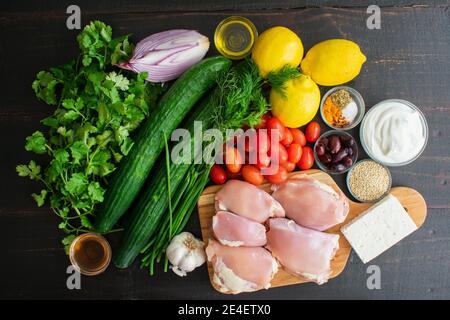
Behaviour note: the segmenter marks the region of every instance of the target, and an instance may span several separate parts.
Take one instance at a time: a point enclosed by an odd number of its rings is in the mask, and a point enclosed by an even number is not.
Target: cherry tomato
[[[260,153],[263,152],[267,152],[270,148],[270,141],[268,136],[266,132],[265,131],[261,131],[257,130],[259,131],[253,131],[247,134],[240,137],[239,139],[238,146],[243,143],[244,144],[244,148],[246,152],[252,152],[255,150]]]
[[[270,158],[267,153],[259,153],[257,154],[257,158],[256,167],[260,168],[267,168],[270,164],[271,159]]]
[[[293,136],[293,142],[298,144],[303,147],[304,146],[306,145],[306,138],[304,134],[300,129],[296,128],[291,128],[290,130]]]
[[[291,172],[295,170],[296,167],[296,163],[290,162],[288,161],[281,165],[288,171],[286,172]]]
[[[248,152],[243,152],[245,153],[240,153],[241,155],[241,161],[242,163],[241,162],[242,165],[247,164],[250,158],[250,156]]]
[[[269,150],[269,155],[272,161],[274,161],[279,164],[282,164],[288,161],[288,153],[285,147],[280,143],[277,144],[279,145],[272,145],[270,152]],[[274,158],[277,150],[278,152],[278,159],[276,159]]]
[[[245,181],[257,186],[263,183],[264,182],[264,178],[260,172],[259,169],[252,165],[243,165],[242,171],[242,175]]]
[[[237,173],[233,173],[228,170],[224,170],[226,171],[226,175],[228,180],[240,180],[244,179],[242,177],[242,173],[241,171]]]
[[[243,143],[245,152],[251,152],[255,149],[256,141],[256,131],[254,130],[250,130],[252,131],[248,131],[243,135],[239,136],[239,140],[238,140],[237,145],[239,148],[242,143]]]
[[[225,156],[227,147],[226,143],[223,143],[221,151],[220,149],[217,155],[216,153],[215,160],[215,161],[221,163],[219,164],[224,164],[225,162]],[[220,162],[218,161],[221,160]]]
[[[285,137],[281,142],[284,146],[288,147],[293,141],[293,135],[290,129],[288,128],[286,128],[285,131]]]
[[[243,160],[237,148],[228,148],[226,151],[225,159],[225,163],[228,170],[233,173],[236,173],[240,171],[243,163]]]
[[[268,113],[264,114],[261,118],[260,123],[254,126],[255,130],[256,129],[266,128],[267,121],[271,118],[271,115]]]
[[[267,133],[263,131],[258,131],[257,134],[257,145],[258,153],[267,153],[270,149],[270,145],[271,145],[269,137]]]
[[[227,178],[227,176],[224,168],[221,166],[217,164],[214,164],[209,173],[211,180],[216,184],[222,184],[226,182]]]
[[[288,176],[288,171],[283,166],[279,166],[278,170],[275,174],[266,176],[267,179],[270,183],[275,184],[279,184],[287,180]]]
[[[223,143],[222,147],[221,154],[216,155],[216,162],[218,162],[217,158],[218,159],[220,159],[221,156],[222,158],[222,162],[219,164],[226,164],[226,156],[227,150],[228,148],[232,148],[237,145],[239,139],[241,139],[241,137],[237,135],[231,137],[228,141]]]
[[[288,153],[286,148],[280,143],[279,146],[279,163],[282,164],[288,161]]]
[[[282,141],[285,137],[285,130],[286,130],[284,126],[278,118],[274,117],[272,117],[267,121],[267,125],[266,126],[269,131],[269,136],[271,130],[278,130],[279,140],[280,141]]]
[[[306,140],[309,142],[316,142],[316,141],[320,135],[320,131],[321,131],[319,123],[318,123],[314,121],[308,124],[306,128]]]
[[[239,142],[243,139],[243,134],[239,132],[238,132],[231,136],[225,143],[225,145],[236,146],[237,146]]]
[[[294,163],[298,163],[296,162],[300,161],[302,154],[302,148],[299,144],[295,143],[294,143],[290,145],[288,149],[288,161]]]
[[[265,152],[261,153],[256,152],[258,151],[254,151],[249,153],[248,152],[245,164],[250,164],[255,166],[258,168],[265,168],[269,166],[270,164],[271,159],[269,155]]]
[[[302,155],[300,159],[297,163],[298,167],[302,170],[306,170],[311,168],[313,166],[314,162],[314,156],[312,148],[308,146],[304,146],[302,149]]]

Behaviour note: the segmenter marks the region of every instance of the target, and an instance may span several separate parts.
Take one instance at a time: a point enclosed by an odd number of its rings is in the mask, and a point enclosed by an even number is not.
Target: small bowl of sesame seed
[[[369,159],[365,159],[355,164],[353,168],[348,172],[346,181],[348,190],[355,199],[361,202],[375,202],[387,195],[390,191],[392,184],[392,178],[389,169],[385,166],[379,163]]]

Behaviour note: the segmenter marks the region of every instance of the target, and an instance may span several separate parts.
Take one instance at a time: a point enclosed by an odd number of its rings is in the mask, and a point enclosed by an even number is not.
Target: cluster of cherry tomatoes
[[[234,145],[224,145],[224,165],[214,164],[210,172],[210,178],[216,184],[223,184],[229,179],[237,179],[244,180],[255,185],[260,185],[266,180],[273,184],[278,184],[283,182],[288,178],[288,173],[294,171],[297,166],[301,170],[310,169],[314,163],[314,157],[313,150],[306,142],[314,143],[320,135],[320,125],[316,122],[309,122],[304,133],[299,128],[288,128],[283,125],[278,118],[272,116],[269,112],[263,116],[260,123],[255,128],[256,144],[252,145],[247,139],[244,143],[245,151],[243,155],[236,146],[239,137],[235,138]],[[269,167],[271,163],[279,164],[275,173],[270,175],[263,175],[260,169]],[[277,130],[279,141],[272,143],[271,139],[271,130]],[[250,155],[257,159],[255,164],[250,164],[248,160],[252,158]],[[274,155],[279,155],[276,159]]]

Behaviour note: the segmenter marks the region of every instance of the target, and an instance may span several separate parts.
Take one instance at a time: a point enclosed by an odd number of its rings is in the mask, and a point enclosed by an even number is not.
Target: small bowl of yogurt
[[[408,101],[399,99],[389,99],[380,102],[371,108],[366,114],[362,122],[360,129],[360,136],[361,144],[368,155],[374,160],[386,166],[402,166],[410,163],[417,159],[425,149],[428,139],[428,126],[425,117],[418,107]]]

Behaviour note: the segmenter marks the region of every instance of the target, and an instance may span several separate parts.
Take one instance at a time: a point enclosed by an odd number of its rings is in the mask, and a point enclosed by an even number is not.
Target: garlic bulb
[[[171,264],[171,268],[174,273],[180,276],[186,276],[188,271],[189,273],[204,263],[206,259],[206,255],[204,249],[204,243],[196,238],[189,232],[182,232],[173,238],[166,250],[166,256]]]

